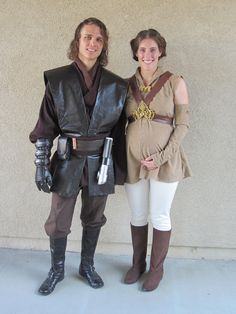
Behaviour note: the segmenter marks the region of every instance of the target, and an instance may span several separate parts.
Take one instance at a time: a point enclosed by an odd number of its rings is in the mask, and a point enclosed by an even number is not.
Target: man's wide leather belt
[[[72,138],[72,148],[77,151],[86,152],[102,151],[102,150],[104,143],[104,139],[90,140],[83,140],[76,138]]]
[[[69,133],[64,134],[71,139],[71,143],[72,149],[77,151],[80,152],[102,152],[103,147],[104,143],[104,138],[93,139],[87,138],[81,138],[75,134]]]
[[[164,116],[156,114],[155,114],[153,118],[150,120],[153,121],[165,124],[172,125],[173,125],[173,118],[167,117],[169,116]],[[128,117],[128,122],[131,123],[137,120],[138,119],[135,119],[132,115]]]

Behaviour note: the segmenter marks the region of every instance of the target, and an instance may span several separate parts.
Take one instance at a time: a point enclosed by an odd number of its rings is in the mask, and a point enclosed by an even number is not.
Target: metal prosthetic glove
[[[41,138],[36,141],[35,145],[36,149],[35,156],[36,157],[34,162],[36,166],[35,182],[39,191],[43,191],[47,193],[50,193],[50,188],[52,184],[52,177],[49,171],[49,167],[51,151],[52,143],[47,139]]]

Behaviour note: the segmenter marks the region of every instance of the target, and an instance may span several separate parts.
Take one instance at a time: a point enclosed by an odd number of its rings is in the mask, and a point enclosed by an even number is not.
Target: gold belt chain
[[[135,120],[138,120],[142,118],[147,118],[145,119],[151,120],[153,119],[155,115],[155,111],[149,108],[147,104],[143,101],[141,101],[138,107],[132,114],[132,115]]]

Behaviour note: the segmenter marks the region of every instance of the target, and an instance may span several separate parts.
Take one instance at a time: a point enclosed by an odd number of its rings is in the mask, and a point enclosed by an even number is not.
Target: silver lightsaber
[[[111,159],[111,152],[112,148],[113,138],[107,137],[106,137],[103,150],[103,154],[102,163],[97,175],[98,183],[100,185],[105,184],[107,180],[108,174],[108,167],[110,163]]]

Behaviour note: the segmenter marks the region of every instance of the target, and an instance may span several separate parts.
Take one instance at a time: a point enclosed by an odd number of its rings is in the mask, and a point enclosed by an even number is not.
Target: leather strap
[[[155,114],[152,120],[150,121],[153,121],[165,124],[172,125],[173,125],[173,121],[174,119],[167,116],[163,116],[161,115]],[[135,119],[132,115],[128,117],[128,122],[131,123],[137,120]]]
[[[101,152],[103,147],[105,138],[104,137],[100,138],[90,137],[86,137],[80,138],[82,137],[78,134],[74,133],[64,133],[64,135],[70,138],[71,138],[72,144],[72,149],[79,152],[89,153],[92,152]]]
[[[144,98],[140,91],[137,84],[135,75],[131,77],[130,82],[130,86],[134,97],[138,105],[139,105],[142,100],[145,104],[147,104],[148,106],[155,96],[161,89],[167,81],[173,74],[171,72],[167,71],[166,72],[162,74],[154,85],[149,93]]]
[[[80,140],[77,138],[72,138],[72,145],[74,150],[84,152],[88,152],[101,151],[104,144],[104,140],[102,139],[90,141],[86,141]]]

